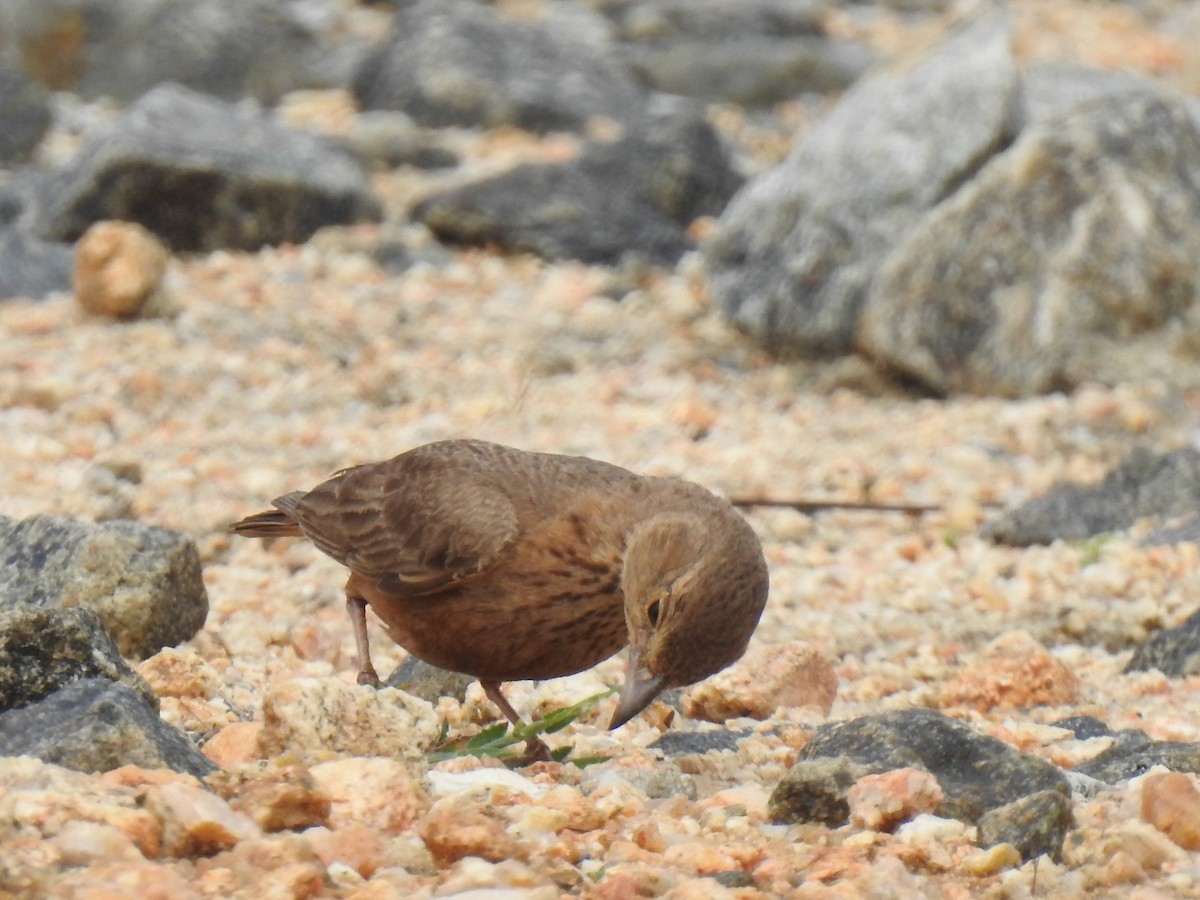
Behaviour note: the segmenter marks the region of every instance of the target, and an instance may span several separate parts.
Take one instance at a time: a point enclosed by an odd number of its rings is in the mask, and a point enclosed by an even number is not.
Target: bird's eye
[[[657,626],[661,608],[661,602],[658,600],[654,600],[647,609],[647,615],[652,625]]]

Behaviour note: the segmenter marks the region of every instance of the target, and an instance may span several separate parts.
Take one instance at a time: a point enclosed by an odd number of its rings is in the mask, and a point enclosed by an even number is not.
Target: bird
[[[765,608],[769,590],[768,567],[756,532],[730,503],[699,485],[678,478],[643,475],[588,457],[528,451],[479,440],[453,439],[420,445],[387,460],[344,468],[311,490],[290,492],[272,501],[273,509],[246,517],[228,527],[233,534],[262,538],[302,536],[350,571],[344,590],[359,659],[358,684],[381,684],[370,657],[365,610],[369,606],[393,641],[424,662],[479,679],[486,695],[515,727],[521,719],[501,690],[504,682],[558,677],[585,671],[628,645],[627,669],[609,729],[616,729],[642,712],[663,690],[694,684],[741,658]],[[548,749],[536,736],[526,741],[526,760],[548,759]]]

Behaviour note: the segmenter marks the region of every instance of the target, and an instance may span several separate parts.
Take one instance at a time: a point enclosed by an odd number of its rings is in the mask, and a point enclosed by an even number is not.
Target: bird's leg
[[[366,599],[347,590],[347,609],[352,623],[360,665],[357,677],[357,683],[361,685],[368,685],[378,688],[382,684],[370,658],[370,654],[365,611],[367,606]]]
[[[522,723],[519,715],[509,702],[502,692],[499,681],[480,681],[487,697],[497,706],[514,727],[520,727]],[[526,738],[525,743],[526,753],[515,761],[516,765],[522,766],[539,761],[551,761],[552,757],[546,744],[536,735]]]

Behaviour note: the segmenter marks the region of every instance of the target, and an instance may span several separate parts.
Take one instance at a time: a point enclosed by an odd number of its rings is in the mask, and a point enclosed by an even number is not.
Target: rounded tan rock
[[[1147,775],[1142,781],[1141,818],[1151,824],[1185,850],[1200,850],[1200,793],[1192,777],[1185,773],[1172,771]]]
[[[92,225],[77,242],[73,283],[76,299],[87,312],[114,318],[133,318],[140,314],[160,291],[170,254],[166,247],[149,231],[135,222],[103,221]]]

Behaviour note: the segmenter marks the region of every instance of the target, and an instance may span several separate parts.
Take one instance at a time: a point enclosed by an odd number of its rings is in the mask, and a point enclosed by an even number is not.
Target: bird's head
[[[617,728],[641,712],[662,690],[695,683],[735,662],[744,652],[765,604],[768,591],[768,574],[760,543],[750,527],[733,508],[714,498],[710,508],[697,513],[660,513],[640,523],[631,532],[625,548],[621,580],[630,647],[626,678],[610,728]]]

